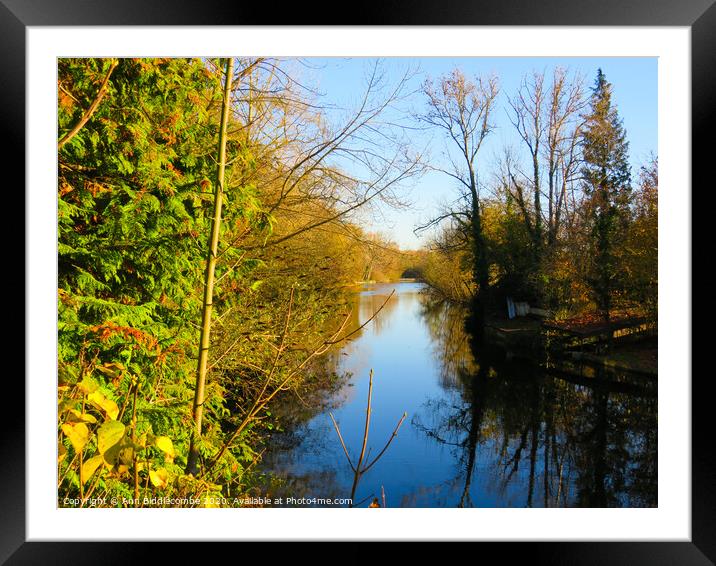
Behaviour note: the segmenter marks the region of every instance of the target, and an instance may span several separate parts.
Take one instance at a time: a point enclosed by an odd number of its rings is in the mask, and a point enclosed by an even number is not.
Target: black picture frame
[[[707,172],[710,164],[716,100],[716,7],[713,0],[605,0],[586,2],[547,0],[537,3],[523,3],[518,0],[481,1],[455,0],[450,3],[424,0],[408,1],[386,0],[356,7],[349,21],[332,3],[322,7],[320,2],[288,4],[275,11],[260,3],[232,2],[216,0],[126,0],[110,2],[106,0],[0,0],[0,108],[3,139],[11,141],[4,150],[5,164],[25,164],[25,39],[27,26],[148,25],[250,25],[317,24],[321,13],[326,25],[546,25],[569,26],[685,26],[691,29],[692,131],[692,187],[710,187],[714,182]],[[510,561],[524,559],[533,564],[655,564],[703,565],[716,563],[716,472],[714,460],[713,422],[710,418],[711,397],[707,393],[709,372],[692,379],[692,537],[690,542],[573,542],[483,543],[478,551],[483,559],[486,553]],[[9,564],[126,564],[136,560],[181,562],[189,557],[184,545],[174,548],[168,556],[161,543],[115,543],[25,542],[25,421],[23,408],[20,415],[4,421],[0,462],[0,561]],[[25,385],[20,379],[5,377],[4,396],[14,399],[25,398]],[[342,556],[367,557],[374,551],[363,545],[358,553],[341,551]],[[17,186],[24,186],[24,168],[20,170]],[[661,377],[665,379],[691,379],[691,375]],[[681,330],[691,335],[691,327]]]

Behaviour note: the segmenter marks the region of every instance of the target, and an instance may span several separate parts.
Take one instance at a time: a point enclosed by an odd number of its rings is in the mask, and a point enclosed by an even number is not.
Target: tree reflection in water
[[[457,506],[478,506],[486,486],[502,504],[513,506],[649,507],[657,505],[657,403],[655,383],[646,378],[635,378],[599,369],[589,378],[573,377],[526,363],[506,360],[504,356],[474,344],[464,327],[465,313],[461,308],[444,303],[425,300],[422,313],[434,343],[433,357],[439,362],[440,383],[448,395],[426,402],[411,424],[433,441],[444,445],[452,451],[456,464],[455,485],[461,485]],[[453,498],[446,493],[440,497]]]

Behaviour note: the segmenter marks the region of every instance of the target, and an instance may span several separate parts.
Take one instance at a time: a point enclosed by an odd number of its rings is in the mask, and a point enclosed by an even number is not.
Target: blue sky
[[[389,58],[382,61],[387,83],[394,83],[409,69],[417,72],[408,85],[408,90],[416,90],[427,77],[436,78],[458,67],[468,76],[495,74],[499,79],[500,89],[493,118],[496,128],[487,139],[478,156],[478,168],[482,179],[488,179],[495,171],[494,164],[503,147],[509,145],[521,149],[520,141],[507,115],[507,95],[514,96],[524,75],[537,71],[546,71],[548,77],[557,65],[583,76],[585,86],[592,87],[598,67],[602,69],[613,88],[613,100],[623,121],[630,147],[630,159],[634,178],[651,153],[657,154],[657,58],[576,58],[562,57],[480,58],[456,57],[452,58]],[[397,210],[381,205],[377,215],[363,217],[361,221],[367,223],[368,230],[383,233],[404,248],[417,248],[426,242],[426,237],[418,238],[413,234],[414,227],[438,211],[441,203],[453,200],[457,196],[456,182],[443,173],[431,172],[404,187],[401,193],[411,206]],[[347,109],[355,107],[365,87],[366,75],[376,60],[368,58],[303,58],[303,74],[312,87],[322,92],[321,103]],[[430,161],[438,165],[444,160],[445,139],[440,132],[411,133],[417,151],[429,147]],[[392,116],[408,124],[407,113],[425,110],[425,98],[418,93],[399,103]]]

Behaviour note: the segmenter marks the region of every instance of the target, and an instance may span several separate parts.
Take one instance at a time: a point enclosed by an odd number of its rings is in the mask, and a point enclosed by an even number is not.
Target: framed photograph
[[[118,562],[163,555],[164,547],[141,542],[208,541],[454,541],[491,542],[490,551],[547,564],[712,564],[716,561],[713,451],[703,381],[692,380],[691,283],[692,187],[703,184],[713,118],[716,12],[711,0],[578,6],[564,1],[536,8],[506,3],[361,7],[356,22],[316,24],[298,10],[275,15],[216,3],[173,2],[170,13],[158,2],[94,3],[0,0],[4,121],[11,163],[25,163],[26,321],[25,384],[8,378],[9,399],[25,398],[25,412],[4,427],[2,560],[9,564]]]

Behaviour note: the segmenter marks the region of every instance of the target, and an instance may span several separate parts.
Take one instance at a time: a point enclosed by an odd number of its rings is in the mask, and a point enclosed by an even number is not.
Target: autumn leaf
[[[117,419],[119,412],[119,408],[115,402],[107,398],[99,391],[95,391],[88,396],[88,401],[101,410],[111,419]]]
[[[100,454],[93,457],[84,462],[81,469],[82,473],[83,481],[86,484],[90,478],[98,468],[102,465],[104,461],[104,457]]]
[[[168,473],[166,469],[162,468],[157,470],[150,470],[149,475],[151,483],[156,487],[163,488],[167,486],[168,480]]]
[[[67,423],[62,425],[62,430],[69,439],[72,444],[74,449],[78,454],[82,450],[89,440],[89,428],[82,422],[74,424]]]
[[[112,420],[105,423],[97,430],[98,438],[98,448],[99,452],[109,464],[114,464],[119,454],[120,444],[125,432],[125,427],[121,422]]]
[[[172,442],[170,438],[166,436],[159,436],[155,438],[155,446],[163,452],[170,458],[174,458],[175,454]]]

